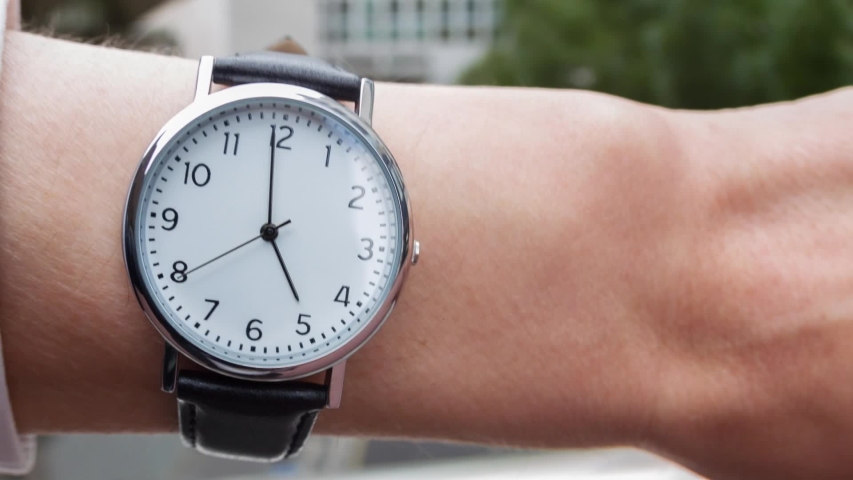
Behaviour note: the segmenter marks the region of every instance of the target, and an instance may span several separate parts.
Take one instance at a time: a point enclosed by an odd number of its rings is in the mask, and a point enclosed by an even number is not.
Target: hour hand
[[[295,288],[292,280],[286,266],[280,251],[275,241],[270,241],[274,249],[278,259],[286,278],[294,297],[298,303],[299,297]]]

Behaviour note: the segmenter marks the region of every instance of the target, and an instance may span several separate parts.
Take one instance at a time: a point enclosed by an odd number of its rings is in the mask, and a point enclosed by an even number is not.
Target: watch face
[[[321,369],[324,358],[340,358],[366,340],[388,313],[401,283],[408,248],[409,224],[405,193],[393,160],[369,128],[336,102],[296,87],[275,86],[276,95],[257,95],[274,87],[259,85],[230,88],[195,104],[164,130],[165,134],[150,149],[129,195],[126,223],[126,255],[131,277],[156,324],[181,350],[200,361],[249,369],[278,370],[309,364]]]

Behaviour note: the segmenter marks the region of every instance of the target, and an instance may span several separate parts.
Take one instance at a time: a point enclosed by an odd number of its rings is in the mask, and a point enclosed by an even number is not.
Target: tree
[[[461,77],[461,83],[566,88],[586,88],[669,107],[702,109],[732,107],[796,98],[853,83],[853,0],[504,0],[500,34],[490,51]]]

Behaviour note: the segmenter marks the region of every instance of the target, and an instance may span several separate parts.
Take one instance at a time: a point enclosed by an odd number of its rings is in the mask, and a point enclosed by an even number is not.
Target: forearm
[[[641,433],[653,382],[653,353],[638,290],[660,253],[642,248],[666,226],[666,218],[646,225],[629,219],[649,205],[659,212],[676,198],[646,198],[654,183],[673,181],[679,175],[662,156],[655,166],[631,161],[666,143],[652,111],[613,99],[579,93],[382,86],[378,86],[375,125],[399,160],[413,199],[417,235],[425,251],[394,314],[377,338],[350,360],[342,410],[326,413],[319,427],[325,432],[438,437],[552,446],[626,442]],[[158,390],[162,341],[142,315],[125,278],[120,247],[121,212],[127,184],[140,155],[160,125],[190,100],[196,65],[184,60],[96,48],[10,33],[2,90],[2,174],[3,234],[2,331],[9,382],[17,419],[23,431],[160,430],[174,426],[174,401]]]
[[[853,375],[853,304],[853,250],[849,247],[853,232],[853,137],[849,134],[853,118],[853,95],[849,89],[794,102],[716,113],[671,112],[675,138],[684,139],[681,158],[690,164],[693,208],[682,244],[689,244],[692,258],[678,285],[658,297],[656,327],[669,359],[660,372],[662,390],[657,402],[660,414],[651,446],[713,478],[849,478],[852,468],[848,449],[853,439],[853,389],[849,380]]]
[[[845,478],[853,429],[852,353],[853,237],[852,97],[848,91],[792,104],[720,113],[671,112],[590,93],[526,90],[411,87],[379,84],[373,124],[397,157],[409,188],[423,254],[391,319],[370,343],[349,360],[342,409],[323,413],[319,427],[323,432],[460,439],[518,445],[560,447],[628,443],[648,447],[720,478]],[[0,253],[0,326],[16,421],[24,431],[148,431],[174,428],[174,399],[158,391],[162,341],[140,311],[126,279],[120,249],[121,212],[128,182],[142,152],[161,124],[189,102],[195,73],[194,62],[9,34],[0,97]]]

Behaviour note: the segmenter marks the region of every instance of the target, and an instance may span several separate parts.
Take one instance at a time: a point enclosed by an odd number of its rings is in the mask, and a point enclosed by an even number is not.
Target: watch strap
[[[177,390],[180,432],[184,443],[205,453],[222,457],[259,461],[275,461],[292,456],[300,451],[314,424],[318,411],[325,407],[327,400],[327,391],[324,385],[301,382],[271,383],[240,380],[208,372],[184,370],[177,377]]]
[[[361,85],[361,77],[319,59],[298,54],[274,52],[254,52],[245,54],[216,58],[213,65],[212,78],[213,83],[225,85],[235,85],[266,82],[290,84],[315,90],[337,100],[348,101],[358,101]]]

